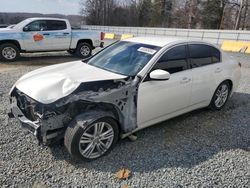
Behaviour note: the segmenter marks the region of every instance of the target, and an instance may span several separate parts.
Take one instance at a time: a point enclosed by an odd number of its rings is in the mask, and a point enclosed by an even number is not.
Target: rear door
[[[47,24],[48,28],[47,32],[45,33],[50,40],[51,44],[50,43],[49,49],[58,50],[65,50],[69,49],[70,44],[71,40],[71,29],[69,25],[67,27],[67,25],[66,21],[60,20],[47,20]]]
[[[218,83],[217,82],[218,78],[223,76],[222,75],[222,69],[221,56],[220,51],[212,46],[204,44],[190,44],[188,45],[189,53],[189,60],[192,72],[192,81],[193,79],[192,88],[191,101],[191,105],[197,105],[201,103],[208,104],[209,104],[210,101],[213,95],[215,89]]]

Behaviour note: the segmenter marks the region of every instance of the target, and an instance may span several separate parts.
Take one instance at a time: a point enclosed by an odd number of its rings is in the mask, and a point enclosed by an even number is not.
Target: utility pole
[[[240,5],[238,13],[237,18],[235,25],[235,30],[239,29],[240,26],[241,16],[242,11],[243,7],[243,0],[240,0]]]
[[[220,22],[220,26],[219,29],[222,29],[222,27],[224,20],[225,12],[225,8],[226,8],[224,0],[221,0],[221,5],[220,6],[223,10]]]
[[[246,29],[247,25],[247,19],[249,7],[249,0],[246,0],[244,8],[243,16],[242,27],[243,30]]]
[[[190,30],[193,26],[193,21],[195,17],[196,12],[198,3],[197,0],[191,0],[189,9],[188,20],[188,27]]]

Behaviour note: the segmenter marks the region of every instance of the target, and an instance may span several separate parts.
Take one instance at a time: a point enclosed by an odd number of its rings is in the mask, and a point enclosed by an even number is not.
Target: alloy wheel
[[[215,101],[214,103],[217,108],[221,108],[226,102],[228,97],[229,91],[228,85],[226,84],[222,84],[218,89],[215,95]]]
[[[79,149],[82,156],[86,158],[91,159],[97,158],[104,154],[111,147],[114,137],[114,131],[111,125],[106,122],[97,122],[92,125],[85,130],[80,139],[79,144]]]

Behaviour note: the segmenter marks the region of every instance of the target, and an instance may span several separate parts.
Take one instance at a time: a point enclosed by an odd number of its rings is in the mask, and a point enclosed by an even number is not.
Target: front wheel
[[[221,110],[225,105],[229,97],[231,88],[229,83],[226,81],[222,83],[217,87],[217,88],[214,94],[210,104],[210,108],[214,110]]]
[[[11,62],[17,60],[20,55],[20,51],[16,45],[10,43],[7,43],[0,45],[0,60],[7,62]]]
[[[90,44],[86,43],[79,43],[77,46],[76,50],[76,54],[77,56],[85,59],[86,58],[90,57],[92,54],[92,46]]]
[[[108,153],[114,146],[118,139],[118,126],[115,120],[108,118],[101,118],[97,120],[91,124],[85,127],[78,122],[73,121],[67,129],[65,134],[65,138],[64,142],[67,149],[72,156],[79,159],[86,161],[90,161],[98,158]]]

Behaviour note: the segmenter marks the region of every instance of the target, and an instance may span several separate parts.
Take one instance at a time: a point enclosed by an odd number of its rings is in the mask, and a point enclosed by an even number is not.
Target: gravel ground
[[[16,80],[25,73],[48,64],[70,61],[76,59],[63,53],[58,55],[51,53],[49,57],[41,57],[41,53],[32,58],[28,55],[19,62],[12,65],[0,65],[0,98],[1,102],[0,109],[0,183],[1,187],[104,187],[147,187],[250,187],[250,62],[250,55],[233,54],[243,65],[243,78],[237,91],[222,111],[216,112],[205,109],[195,111],[138,132],[138,140],[132,143],[127,139],[120,141],[110,154],[92,162],[86,163],[80,163],[72,160],[62,145],[50,147],[38,146],[34,137],[20,128],[16,120],[8,120],[6,114],[8,110],[8,92]],[[124,167],[129,169],[133,174],[128,180],[118,180],[115,175],[117,171]]]

